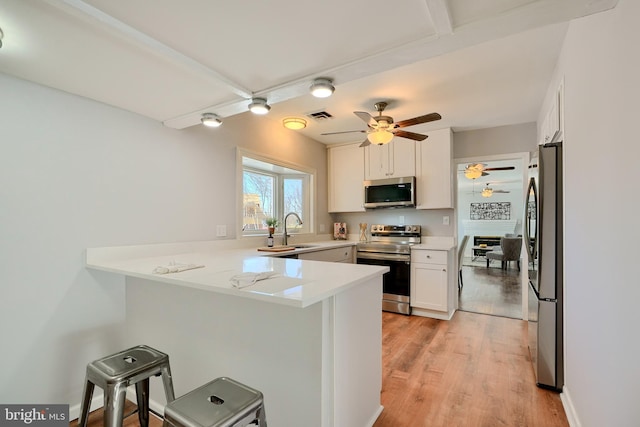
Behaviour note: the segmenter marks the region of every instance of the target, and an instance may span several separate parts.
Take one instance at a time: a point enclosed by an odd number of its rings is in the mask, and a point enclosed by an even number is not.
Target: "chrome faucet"
[[[283,246],[287,246],[288,242],[287,240],[288,236],[287,231],[287,220],[290,215],[294,215],[297,219],[298,220],[298,224],[303,224],[303,222],[296,212],[289,212],[284,218],[284,225],[283,242]]]

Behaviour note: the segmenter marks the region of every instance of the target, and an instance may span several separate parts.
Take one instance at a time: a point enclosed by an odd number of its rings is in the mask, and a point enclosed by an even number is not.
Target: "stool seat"
[[[96,385],[102,388],[104,392],[104,427],[121,427],[127,387],[135,384],[138,409],[138,418],[142,427],[148,427],[149,407],[149,378],[153,376],[162,376],[167,403],[175,399],[168,355],[145,345],[139,345],[91,362],[87,366],[83,398],[78,425],[82,427],[86,427],[93,392]]]
[[[244,427],[250,424],[267,427],[262,393],[252,388],[226,377],[221,377],[210,382],[169,403],[164,409],[164,427]]]

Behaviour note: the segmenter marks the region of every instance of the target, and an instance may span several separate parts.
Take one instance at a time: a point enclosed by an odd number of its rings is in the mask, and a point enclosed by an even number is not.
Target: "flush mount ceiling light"
[[[393,139],[394,135],[393,133],[384,129],[380,129],[375,131],[368,134],[367,138],[372,144],[383,145],[389,143]]]
[[[204,113],[202,116],[201,120],[202,124],[208,127],[219,127],[222,123],[222,119],[221,121],[220,117],[215,114],[211,113]]]
[[[313,83],[310,88],[310,91],[312,95],[319,98],[323,98],[331,96],[335,89],[333,85],[331,80],[326,78],[318,78],[313,81]]]
[[[267,100],[263,98],[253,98],[248,108],[252,113],[262,115],[267,114],[271,108],[267,103]]]
[[[296,130],[304,129],[305,128],[307,124],[306,120],[305,120],[301,118],[292,117],[288,117],[288,118],[283,119],[283,126],[289,129]]]

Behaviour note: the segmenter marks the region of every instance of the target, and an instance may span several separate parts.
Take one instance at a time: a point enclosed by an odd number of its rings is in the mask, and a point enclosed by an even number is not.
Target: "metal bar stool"
[[[145,345],[140,345],[91,362],[87,366],[83,397],[78,427],[86,427],[89,414],[90,405],[95,384],[104,390],[104,427],[122,427],[126,390],[129,385],[135,384],[138,409],[138,416],[141,427],[148,427],[149,415],[149,377],[162,375],[163,383],[167,402],[172,402],[175,398],[168,355]]]
[[[164,420],[163,427],[244,427],[250,425],[267,426],[262,393],[227,377],[221,377],[210,382],[169,403],[164,410]]]

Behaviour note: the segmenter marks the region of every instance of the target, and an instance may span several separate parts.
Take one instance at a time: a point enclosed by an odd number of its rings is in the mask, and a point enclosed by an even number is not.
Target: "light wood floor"
[[[526,321],[457,311],[452,320],[446,321],[383,312],[383,384],[381,400],[385,409],[373,427],[498,427],[567,427],[568,423],[558,393],[537,388],[527,349]],[[102,427],[102,410],[90,414],[89,427]],[[139,427],[137,414],[125,419],[124,427]],[[161,427],[162,421],[150,414],[150,427]],[[72,421],[69,427],[77,427],[77,421]],[[130,403],[125,414],[135,406]]]
[[[464,287],[459,294],[458,306],[460,310],[477,313],[521,319],[522,315],[521,286],[520,271],[515,267],[515,263],[508,269],[504,270],[500,268],[500,263],[494,260],[490,268],[486,268],[486,263],[483,258],[479,261],[474,263],[465,262],[462,269]]]
[[[451,322],[383,312],[383,386],[381,400],[385,409],[373,427],[429,426],[530,427],[544,427],[569,426],[558,394],[536,386],[527,346],[526,321],[457,311]]]

